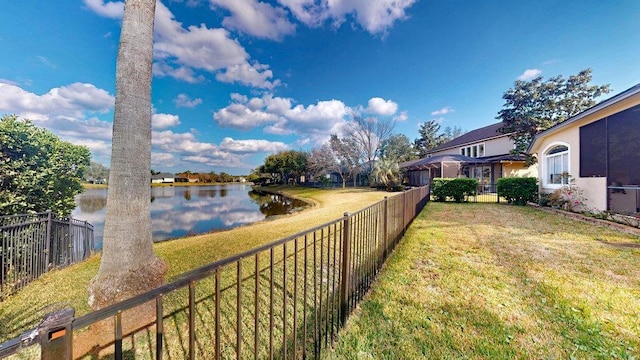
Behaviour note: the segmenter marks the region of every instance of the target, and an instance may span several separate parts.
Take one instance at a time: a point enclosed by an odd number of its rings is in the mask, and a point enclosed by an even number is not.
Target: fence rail
[[[26,346],[38,343],[43,358],[52,357],[66,359],[88,356],[102,356],[111,352],[115,358],[208,358],[212,359],[231,358],[318,358],[321,352],[329,346],[358,302],[362,299],[391,250],[395,248],[409,225],[428,201],[429,189],[422,187],[406,191],[336,220],[185,273],[173,282],[133,298],[76,318],[71,308],[52,315],[53,324],[26,331],[22,337],[0,345],[0,357],[13,353]],[[148,322],[142,324],[133,320],[145,313],[150,316]],[[94,341],[87,346],[87,338]]]
[[[0,301],[19,290],[51,269],[64,267],[83,260],[90,256],[93,249],[93,226],[85,221],[70,218],[58,219],[50,212],[32,214],[0,216]]]

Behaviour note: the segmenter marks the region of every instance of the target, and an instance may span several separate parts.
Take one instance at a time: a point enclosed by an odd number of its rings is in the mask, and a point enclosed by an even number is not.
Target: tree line
[[[333,133],[325,143],[306,151],[289,150],[267,156],[262,165],[252,171],[247,180],[256,182],[295,183],[303,176],[308,176],[307,181],[327,182],[330,175],[337,177],[344,187],[349,182],[390,188],[401,184],[402,178],[399,163],[425,157],[433,149],[463,134],[463,130],[457,126],[444,128],[434,119],[419,124],[418,137],[411,141],[406,135],[394,133],[393,120],[354,116],[343,128],[340,135]],[[51,210],[62,216],[67,216],[74,207],[74,196],[82,191],[81,182],[106,183],[109,178],[109,168],[91,160],[88,148],[65,142],[49,131],[38,127],[28,120],[22,121],[14,115],[5,115],[0,120],[0,215],[38,212]],[[497,117],[504,124],[500,131],[508,135],[515,143],[514,153],[528,157],[529,164],[536,161],[525,152],[536,134],[549,128],[594,105],[597,98],[610,91],[609,85],[591,85],[591,68],[565,78],[560,75],[545,80],[540,76],[530,80],[517,80],[502,96],[505,102]],[[226,173],[183,171],[178,177],[195,179],[202,183],[236,182],[239,178]]]

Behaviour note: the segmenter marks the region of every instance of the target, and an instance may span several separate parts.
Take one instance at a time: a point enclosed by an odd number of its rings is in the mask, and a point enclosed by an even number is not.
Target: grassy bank
[[[414,223],[380,275],[371,292],[340,335],[334,350],[324,357],[338,359],[456,359],[545,359],[549,358],[584,359],[637,358],[640,352],[640,249],[632,247],[640,243],[638,238],[529,208],[487,204],[454,204],[430,203]]]
[[[168,281],[186,271],[281,238],[311,227],[339,218],[344,212],[359,210],[390,194],[367,189],[325,190],[291,187],[269,187],[269,190],[283,192],[315,204],[307,210],[291,215],[230,230],[158,243],[154,245],[155,253],[169,264]],[[0,342],[19,335],[22,331],[36,326],[46,313],[65,306],[70,306],[76,309],[76,315],[81,315],[89,312],[86,289],[89,281],[97,272],[100,259],[98,255],[88,260],[65,269],[50,272],[7,300],[0,304]]]

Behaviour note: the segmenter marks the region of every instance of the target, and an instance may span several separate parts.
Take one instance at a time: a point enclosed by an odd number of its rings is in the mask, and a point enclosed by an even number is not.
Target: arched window
[[[547,185],[560,185],[568,183],[569,167],[569,147],[563,144],[557,144],[552,146],[546,151],[544,153],[544,161],[545,179],[544,183]]]

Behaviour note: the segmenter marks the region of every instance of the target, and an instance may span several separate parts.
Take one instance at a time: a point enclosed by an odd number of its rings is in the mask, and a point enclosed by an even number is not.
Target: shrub
[[[575,179],[570,178],[569,184],[561,185],[563,186],[553,192],[550,197],[550,205],[569,211],[575,212],[578,211],[589,211],[586,205],[587,200],[583,194],[583,190],[578,187],[575,183]]]
[[[433,178],[432,190],[435,201],[445,201],[449,198],[451,198],[456,202],[462,202],[466,197],[475,195],[478,183],[478,179],[462,178]]]
[[[525,178],[500,178],[497,182],[497,191],[500,196],[505,198],[509,204],[524,205],[529,201],[536,201],[538,196],[538,192],[537,179],[532,177]]]
[[[551,194],[549,193],[540,193],[539,195],[538,204],[541,206],[546,207],[550,206],[550,200]]]

